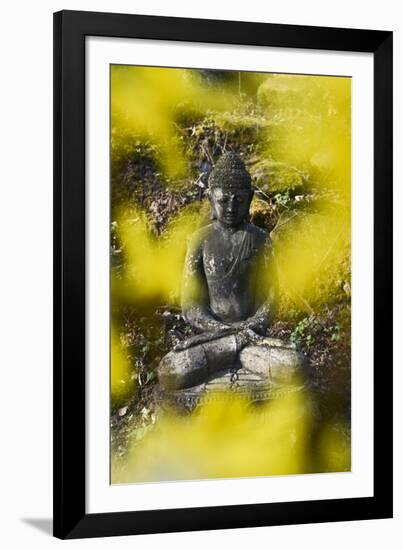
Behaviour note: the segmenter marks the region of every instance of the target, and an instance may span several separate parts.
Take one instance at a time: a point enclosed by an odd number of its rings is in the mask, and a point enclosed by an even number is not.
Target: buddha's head
[[[253,190],[251,184],[251,177],[242,160],[234,153],[226,153],[220,157],[210,174],[209,179],[209,189],[208,194],[211,205],[213,216],[221,224],[228,227],[237,227],[248,220],[250,204],[253,196]]]

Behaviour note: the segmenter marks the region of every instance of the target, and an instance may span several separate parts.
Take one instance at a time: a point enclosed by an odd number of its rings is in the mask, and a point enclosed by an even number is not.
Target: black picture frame
[[[393,515],[392,406],[392,32],[228,21],[207,20],[71,11],[62,11],[54,14],[54,536],[61,538],[75,538],[213,529],[387,518]],[[374,497],[176,509],[86,514],[86,431],[85,409],[86,401],[86,323],[85,312],[86,278],[85,262],[86,254],[85,236],[86,218],[85,178],[85,36],[121,37],[137,39],[168,40],[360,52],[374,53],[374,261]]]

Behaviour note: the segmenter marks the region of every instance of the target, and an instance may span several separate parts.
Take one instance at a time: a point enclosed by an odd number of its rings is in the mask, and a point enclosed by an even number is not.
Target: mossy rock
[[[295,189],[303,186],[304,182],[303,176],[299,170],[288,164],[276,161],[268,160],[264,159],[256,163],[250,167],[250,172],[254,183],[262,190],[270,195],[287,191],[291,191]]]
[[[255,197],[251,204],[250,213],[251,224],[252,223],[263,229],[270,232],[275,226],[277,222],[278,218],[278,214],[269,203],[263,200],[259,199]]]
[[[251,129],[255,131],[273,126],[270,120],[258,113],[252,114],[237,112],[224,112],[215,114],[214,119],[214,123],[219,127],[227,131]]]

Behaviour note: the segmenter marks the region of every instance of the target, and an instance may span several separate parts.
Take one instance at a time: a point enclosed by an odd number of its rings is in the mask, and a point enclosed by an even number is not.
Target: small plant
[[[336,325],[328,327],[326,330],[326,332],[330,335],[330,339],[332,342],[336,342],[340,341],[341,337],[341,328],[337,323]]]
[[[277,193],[274,197],[275,204],[281,206],[285,208],[287,208],[290,201],[290,195],[288,190],[282,193]]]
[[[290,341],[298,345],[305,345],[309,350],[315,342],[315,339],[312,333],[317,325],[317,320],[313,316],[309,316],[304,318],[299,322],[290,336]]]
[[[305,317],[299,322],[292,333],[291,332],[290,339],[292,343],[298,344],[302,343],[305,337],[305,332],[308,327],[310,323],[309,321],[309,317]]]

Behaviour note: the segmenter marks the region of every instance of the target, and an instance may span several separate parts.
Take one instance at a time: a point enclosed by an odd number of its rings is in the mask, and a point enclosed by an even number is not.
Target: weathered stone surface
[[[267,193],[273,194],[296,189],[302,187],[304,183],[303,174],[292,165],[281,162],[264,159],[252,165],[250,169],[253,180],[260,189]]]
[[[250,175],[239,157],[231,153],[222,156],[209,176],[209,194],[214,222],[200,230],[191,239],[186,259],[182,305],[184,317],[198,333],[182,342],[162,359],[158,368],[159,386],[157,390],[157,399],[174,404],[182,403],[185,408],[192,409],[200,399],[226,390],[247,395],[254,400],[266,399],[271,396],[289,390],[297,375],[302,379],[305,373],[305,358],[296,351],[295,347],[280,340],[267,338],[266,331],[275,313],[276,305],[277,278],[271,240],[267,232],[248,222],[250,205],[253,195]]]
[[[194,368],[196,372],[191,374],[194,384],[188,387],[175,387],[174,382],[170,387],[166,384],[160,386],[156,394],[156,399],[169,407],[182,408],[192,410],[202,402],[220,399],[230,399],[232,394],[245,396],[255,402],[282,397],[290,391],[299,391],[305,388],[305,383],[307,375],[307,361],[304,355],[298,352],[293,344],[286,345],[281,340],[272,338],[265,338],[263,344],[252,346],[248,346],[243,349],[234,363],[228,368],[216,370],[213,374],[206,374],[206,361],[203,362],[203,369]],[[188,380],[185,373],[181,375],[177,372],[181,369],[192,371],[192,364],[184,353],[184,361],[172,359],[172,364],[176,370],[177,380]],[[176,352],[170,352],[170,359]]]

